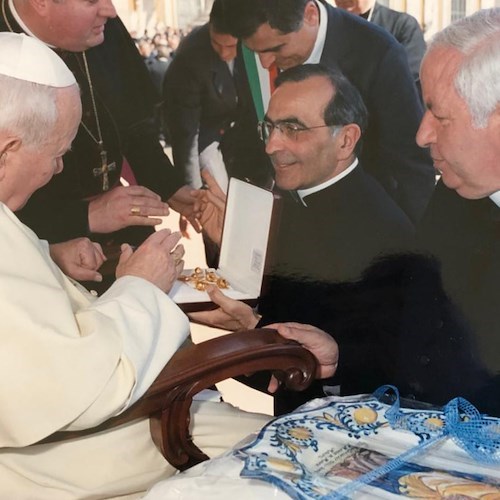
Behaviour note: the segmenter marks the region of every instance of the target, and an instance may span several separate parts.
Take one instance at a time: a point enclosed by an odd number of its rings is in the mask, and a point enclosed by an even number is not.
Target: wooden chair
[[[150,424],[153,440],[170,464],[179,469],[184,470],[209,458],[192,442],[189,432],[190,410],[193,396],[220,381],[237,376],[268,370],[276,373],[281,381],[291,390],[305,390],[313,380],[316,372],[316,361],[312,354],[295,342],[286,340],[273,330],[265,329],[257,329],[234,333],[183,348],[174,355],[142,398],[120,415],[112,418],[97,427],[77,432],[58,432],[38,443],[48,443],[85,436],[114,427],[139,418],[150,417]]]

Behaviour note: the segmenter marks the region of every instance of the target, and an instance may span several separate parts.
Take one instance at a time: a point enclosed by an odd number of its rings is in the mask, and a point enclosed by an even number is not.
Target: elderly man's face
[[[289,137],[276,127],[271,133],[266,146],[266,151],[270,158],[274,167],[276,184],[282,189],[287,190],[305,189],[319,185],[336,175],[338,163],[337,152],[341,135],[334,137],[330,128],[324,126],[323,111],[333,95],[333,89],[329,81],[324,77],[315,76],[301,82],[286,82],[276,89],[271,98],[266,116],[266,120],[276,125],[286,122],[297,124],[300,128],[319,127],[299,132],[293,137]]]
[[[105,24],[109,18],[117,17],[116,11],[111,0],[62,0],[58,1],[48,0],[46,6],[46,11],[45,15],[46,29],[41,35],[43,41],[62,49],[74,52],[79,52],[98,45],[104,41],[104,30]]]
[[[285,34],[273,28],[267,23],[262,24],[253,35],[243,40],[247,47],[258,54],[261,63],[264,68],[268,68],[275,62],[277,67],[283,70],[303,64],[307,60],[313,49],[317,34],[319,23],[319,14],[318,9],[314,2],[309,2],[305,7],[303,24],[297,31]]]
[[[8,172],[3,182],[8,182],[10,195],[8,199],[4,201],[11,210],[17,210],[23,207],[29,198],[35,191],[49,182],[53,175],[61,172],[63,168],[62,156],[68,151],[77,132],[81,117],[81,106],[79,92],[76,86],[71,88],[58,90],[57,104],[58,110],[58,119],[53,129],[47,132],[47,140],[43,145],[34,147],[21,141],[13,146],[7,153],[8,162],[7,166]]]
[[[437,48],[430,51],[424,60],[421,71],[421,79],[424,99],[427,109],[417,134],[417,143],[422,147],[429,147],[435,168],[439,171],[446,186],[457,191],[461,196],[471,199],[482,198],[500,189],[500,169],[498,163],[500,151],[500,113],[498,109],[490,118],[486,128],[478,129],[473,127],[472,119],[466,103],[456,91],[453,80],[463,56],[456,49],[446,48]]]

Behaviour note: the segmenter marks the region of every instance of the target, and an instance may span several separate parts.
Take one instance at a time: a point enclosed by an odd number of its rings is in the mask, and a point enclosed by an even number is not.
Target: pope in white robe
[[[90,428],[125,410],[141,396],[189,334],[188,319],[166,294],[177,274],[182,248],[177,246],[178,236],[169,232],[158,232],[134,253],[130,248],[124,250],[117,281],[98,299],[64,275],[51,258],[48,245],[18,220],[13,212],[22,206],[34,191],[62,169],[61,155],[69,148],[79,123],[81,111],[78,90],[73,76],[55,53],[33,38],[9,33],[0,33],[0,333],[2,342],[0,364],[0,499],[13,499],[136,498],[156,481],[174,472],[155,447],[151,439],[148,420],[142,420],[94,435],[52,444],[38,445],[34,444],[57,431]],[[264,418],[242,413],[225,404],[204,402],[193,405],[193,440],[210,456],[220,453],[265,422]],[[31,98],[39,93],[46,101],[52,94],[57,118],[49,126],[26,131],[22,130],[22,123],[33,123]],[[41,130],[52,139],[41,139],[36,135]]]

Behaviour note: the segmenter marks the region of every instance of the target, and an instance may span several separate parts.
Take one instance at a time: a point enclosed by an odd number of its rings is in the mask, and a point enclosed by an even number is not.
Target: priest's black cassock
[[[413,242],[413,224],[379,184],[359,166],[335,184],[303,198],[307,206],[284,193],[284,203],[276,242],[275,263],[265,281],[263,293],[259,302],[259,312],[262,316],[261,325],[277,322],[294,321],[313,325],[332,333],[340,345],[341,361],[337,376],[332,384],[341,386],[343,393],[362,392],[375,388],[380,380],[369,364],[364,364],[364,359],[369,357],[372,332],[365,322],[361,321],[358,315],[360,296],[355,303],[348,299],[365,269],[378,259],[389,253],[407,250]],[[303,393],[284,392],[276,396],[276,410],[280,413],[290,410],[311,398],[322,394],[320,382],[314,388]],[[355,330],[352,319],[362,327]],[[352,371],[356,371],[356,379],[350,376]],[[370,302],[369,298],[363,298],[363,302]]]
[[[106,158],[106,163],[109,167],[108,178],[110,188],[118,184],[121,172],[123,157],[127,159],[139,184],[159,194],[165,202],[183,185],[182,175],[176,171],[161,149],[153,119],[153,108],[159,99],[147,71],[129,34],[118,17],[107,21],[104,34],[105,40],[102,44],[86,51],[91,83],[87,77],[82,53],[58,51],[77,79],[81,91],[83,110],[82,121],[86,127],[81,125],[70,151],[63,156],[64,170],[45,186],[37,191],[23,210],[18,214],[21,220],[35,231],[40,238],[53,242],[58,242],[81,236],[90,236],[94,239],[100,239],[102,235],[90,235],[88,225],[88,199],[103,192],[104,176],[99,171],[102,163],[97,141],[99,134],[90,89],[92,84]],[[151,232],[150,228],[132,227],[107,237],[106,242],[118,243],[124,241],[139,243]],[[2,0],[2,14],[0,20],[0,30],[7,31],[23,32],[10,11],[7,0]]]

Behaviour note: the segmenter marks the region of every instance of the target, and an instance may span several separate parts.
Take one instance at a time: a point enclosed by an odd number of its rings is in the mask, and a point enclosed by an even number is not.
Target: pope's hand
[[[98,243],[92,242],[87,238],[83,237],[64,242],[50,245],[50,253],[52,258],[64,273],[74,279],[81,281],[102,281],[102,275],[97,271],[106,259],[101,247]]]
[[[107,192],[98,195],[89,202],[88,214],[90,231],[97,233],[109,233],[130,226],[155,226],[162,222],[161,217],[168,215],[168,205],[161,201],[161,197],[152,191],[142,186],[118,186]]]
[[[181,237],[180,232],[173,233],[168,229],[164,229],[154,233],[145,240],[135,251],[127,244],[123,244],[121,248],[122,251],[116,271],[116,278],[129,275],[142,278],[156,285],[163,291],[168,293],[183,269],[184,265],[183,257],[184,253],[184,249],[182,245],[177,245]]]

